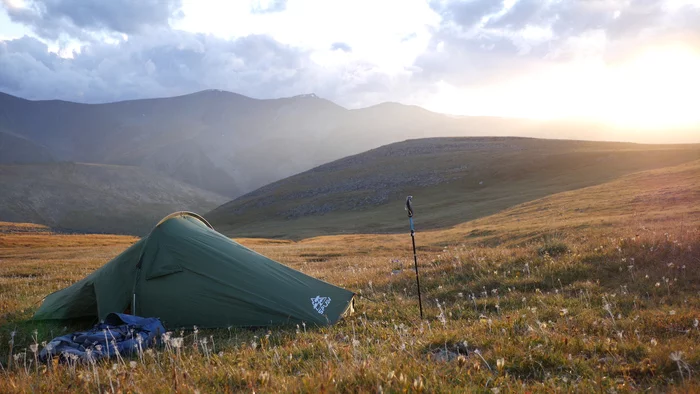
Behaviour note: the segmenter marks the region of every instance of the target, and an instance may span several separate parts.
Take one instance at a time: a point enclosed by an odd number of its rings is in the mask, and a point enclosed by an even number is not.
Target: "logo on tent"
[[[320,314],[322,314],[327,306],[329,305],[331,301],[331,297],[324,297],[318,296],[314,298],[311,298],[311,301],[312,305],[316,311]]]

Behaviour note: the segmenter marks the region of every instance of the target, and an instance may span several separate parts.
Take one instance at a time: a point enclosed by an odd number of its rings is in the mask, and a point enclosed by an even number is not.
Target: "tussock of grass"
[[[538,254],[542,256],[547,255],[554,257],[561,255],[569,251],[569,247],[565,243],[561,242],[557,242],[547,241],[543,246],[538,249]]]

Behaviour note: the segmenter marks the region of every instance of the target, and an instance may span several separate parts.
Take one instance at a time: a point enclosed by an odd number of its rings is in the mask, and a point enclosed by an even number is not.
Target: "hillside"
[[[0,218],[5,221],[38,223],[57,229],[90,232],[142,234],[148,231],[157,220],[174,211],[183,210],[206,211],[225,201],[224,197],[136,167],[72,163],[52,163],[28,165],[0,165],[0,183],[3,187],[0,196]]]
[[[676,231],[691,231],[700,224],[700,159],[683,164],[631,174],[610,182],[577,190],[555,194],[516,206],[485,218],[458,225],[455,229],[483,227],[486,231],[499,228],[503,234],[507,233],[514,237],[527,234],[534,229],[556,229],[560,227],[572,230],[586,228],[607,227],[615,223],[629,223],[632,231],[642,234],[658,230],[655,227],[664,222]]]
[[[424,232],[421,236],[430,243],[441,244],[458,242],[466,240],[483,245],[520,246],[545,240],[569,239],[585,243],[590,236],[612,235],[646,238],[659,236],[681,238],[688,234],[697,234],[700,224],[700,159],[687,163],[630,174],[602,184],[554,194],[538,199],[520,204],[492,215],[456,225],[450,229]]]
[[[0,131],[0,164],[16,164],[52,162],[54,159],[49,149],[24,138],[5,132]]]
[[[31,101],[0,93],[0,130],[21,138],[33,146],[32,162],[53,160],[136,166],[155,171],[197,187],[234,198],[270,183],[340,158],[394,142],[412,138],[455,136],[525,136],[547,138],[577,138],[608,140],[626,140],[642,138],[633,132],[613,129],[602,125],[559,121],[541,121],[484,117],[454,117],[431,112],[419,107],[392,103],[384,103],[366,108],[349,110],[312,94],[280,99],[256,99],[220,90],[209,90],[176,97],[137,100],[100,104],[85,104],[61,101]],[[16,163],[16,156],[0,155],[0,164]]]
[[[687,163],[625,175],[607,183],[548,196],[448,229],[418,232],[417,243],[424,317],[419,317],[412,249],[408,234],[322,236],[298,241],[240,239],[241,243],[288,266],[357,293],[355,312],[331,327],[318,328],[310,324],[264,328],[168,329],[164,345],[98,362],[37,363],[32,350],[41,350],[49,339],[86,328],[90,323],[78,321],[42,322],[30,320],[45,295],[80,280],[139,240],[135,237],[85,234],[56,234],[41,226],[0,222],[0,371],[0,392],[101,392],[117,390],[140,392],[487,392],[700,392],[699,316],[700,264],[700,159]]]
[[[403,206],[406,195],[413,195],[417,222],[421,230],[451,226],[496,213],[504,209],[552,194],[604,183],[630,173],[680,164],[700,159],[700,145],[652,145],[515,138],[437,138],[404,141],[338,160],[266,186],[221,206],[205,216],[220,230],[233,236],[250,236],[296,238],[327,234],[401,232],[406,230],[407,222]]]

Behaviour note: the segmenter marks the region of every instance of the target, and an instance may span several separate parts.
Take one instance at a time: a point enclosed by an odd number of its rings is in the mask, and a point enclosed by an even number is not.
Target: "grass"
[[[700,144],[672,145],[659,145],[510,138],[435,138],[403,141],[336,161],[274,183],[219,207],[205,216],[222,233],[235,237],[240,236],[273,237],[299,239],[322,235],[352,233],[401,233],[407,226],[403,205],[407,195],[413,195],[415,208],[423,230],[445,228],[495,214],[509,208],[554,194],[607,183],[638,172],[678,165],[700,159]]]
[[[0,165],[0,184],[5,186],[0,197],[0,217],[7,220],[39,223],[63,231],[90,233],[147,234],[155,223],[169,213],[179,210],[204,210],[211,209],[224,202],[226,198],[139,167],[86,163],[75,163],[62,162],[54,163],[11,165]]]
[[[639,174],[601,186],[558,194],[448,229],[417,233],[425,319],[419,320],[410,238],[407,234],[327,236],[298,241],[239,239],[241,243],[297,269],[357,292],[357,312],[333,327],[283,327],[267,329],[174,330],[172,337],[183,339],[181,348],[157,347],[131,359],[103,361],[88,365],[35,364],[31,346],[82,326],[29,321],[43,295],[77,281],[137,240],[124,236],[55,234],[42,230],[1,232],[0,242],[0,392],[441,392],[700,392],[700,326],[700,212],[697,207],[700,194],[700,162]]]

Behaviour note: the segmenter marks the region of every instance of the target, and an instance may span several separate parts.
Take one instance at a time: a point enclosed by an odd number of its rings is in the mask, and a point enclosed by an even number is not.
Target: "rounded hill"
[[[337,160],[265,186],[219,207],[206,215],[216,228],[231,235],[295,238],[325,234],[366,232],[371,233],[404,231],[406,226],[403,205],[406,195],[413,195],[416,208],[416,223],[421,229],[445,227],[495,213],[509,207],[555,193],[604,183],[630,173],[679,164],[700,158],[700,145],[658,145],[503,137],[476,137],[472,138],[430,138],[403,141]]]

